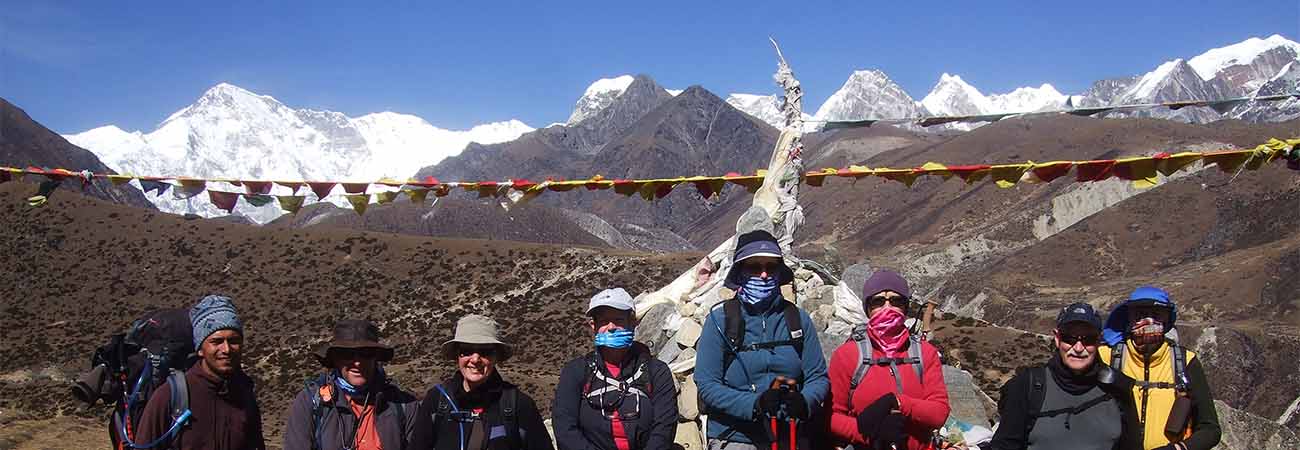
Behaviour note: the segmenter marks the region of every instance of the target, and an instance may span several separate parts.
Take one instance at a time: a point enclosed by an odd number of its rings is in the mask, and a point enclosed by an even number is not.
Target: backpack
[[[1179,392],[1188,392],[1189,383],[1186,373],[1186,350],[1174,340],[1166,339],[1166,344],[1170,346],[1173,353],[1173,361],[1174,383],[1164,382],[1152,382],[1144,380],[1135,380],[1135,384],[1144,390],[1154,389],[1175,389]],[[1110,367],[1116,371],[1122,373],[1127,340],[1116,345],[1112,352]]]
[[[109,420],[110,436],[114,448],[121,450],[132,448],[153,448],[178,440],[190,416],[188,388],[184,372],[194,363],[193,333],[187,309],[161,309],[148,312],[135,320],[126,332],[111,336],[108,343],[97,349],[91,358],[92,372],[79,380],[73,395],[92,405],[99,399],[113,406],[113,412]],[[144,408],[157,387],[165,381],[169,386],[169,407],[173,424],[164,434],[152,442],[144,443],[135,442],[135,435]]]
[[[312,418],[312,431],[311,450],[319,450],[323,448],[321,435],[325,421],[325,416],[334,409],[331,405],[334,391],[334,374],[322,374],[306,381],[304,389],[311,398]],[[398,404],[393,404],[389,406],[395,408],[400,427],[404,430],[406,421],[404,408]],[[406,434],[403,430],[400,434],[401,448],[407,448]]]
[[[1062,414],[1067,414],[1066,425],[1068,427],[1070,416],[1079,414],[1094,406],[1113,399],[1112,394],[1106,393],[1075,406],[1045,411],[1040,410],[1045,400],[1045,384],[1047,380],[1049,369],[1045,366],[1027,368],[1025,373],[1030,377],[1031,386],[1028,392],[1027,415],[1025,423],[1025,433],[1027,437],[1039,417],[1051,417]]]
[[[479,414],[469,411],[461,411],[441,384],[436,384],[435,388],[439,394],[436,398],[436,406],[431,416],[431,422],[436,429],[442,421],[457,423],[462,436],[465,434],[464,424],[486,419]],[[519,448],[524,441],[517,419],[517,405],[518,389],[515,385],[505,384],[499,402],[499,406],[502,424],[506,431],[507,439],[509,441],[508,448]],[[460,441],[464,443],[464,438],[460,437]]]
[[[853,410],[853,395],[861,381],[872,367],[877,365],[888,366],[897,388],[897,392],[901,394],[903,389],[897,370],[899,364],[911,365],[914,369],[919,382],[924,386],[924,361],[920,336],[913,334],[909,335],[908,358],[875,358],[872,351],[871,343],[867,336],[866,325],[861,325],[854,328],[850,338],[855,342],[860,356],[851,379],[847,402],[848,410]]]
[[[790,332],[790,339],[783,340],[748,344],[744,345],[745,325],[740,302],[736,297],[722,302],[725,326],[724,331],[728,344],[724,350],[722,370],[724,377],[731,364],[740,352],[774,348],[779,346],[790,345],[794,347],[798,356],[802,358],[803,352],[804,336],[802,328],[802,322],[797,306],[792,302],[779,299],[783,306],[783,315]]]

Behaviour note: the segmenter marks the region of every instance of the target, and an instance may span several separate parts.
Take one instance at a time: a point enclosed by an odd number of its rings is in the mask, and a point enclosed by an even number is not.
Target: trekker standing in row
[[[497,322],[485,316],[470,314],[458,320],[453,338],[442,345],[444,357],[455,361],[458,369],[454,375],[428,391],[420,404],[411,448],[421,450],[501,450],[508,449],[553,450],[551,439],[533,399],[503,379],[496,369],[496,365],[512,357],[512,348],[500,339]]]
[[[1179,343],[1166,337],[1167,332],[1176,328],[1177,310],[1167,291],[1151,286],[1142,286],[1133,291],[1128,300],[1116,306],[1108,316],[1103,336],[1111,348],[1102,347],[1098,356],[1114,369],[1134,379],[1133,396],[1138,408],[1138,418],[1142,425],[1143,446],[1147,449],[1191,450],[1207,450],[1217,445],[1221,436],[1221,430],[1210,387],[1201,364],[1195,353],[1182,347]]]
[[[1053,449],[1076,450],[1141,450],[1141,433],[1131,391],[1133,380],[1112,369],[1100,360],[1098,352],[1101,341],[1102,320],[1088,303],[1076,303],[1067,306],[1058,314],[1052,336],[1056,351],[1045,366],[1025,368],[1003,386],[998,406],[1000,423],[988,447],[995,450],[1046,450]]]
[[[230,299],[224,296],[208,295],[199,301],[190,311],[194,345],[199,360],[185,372],[183,377],[173,377],[159,387],[150,398],[141,416],[136,442],[147,444],[174,432],[171,438],[155,447],[188,450],[260,450],[265,448],[260,412],[254,390],[254,381],[243,372],[241,360],[244,340],[243,326]],[[178,411],[172,409],[183,402],[188,404],[189,418],[177,427]],[[177,396],[186,396],[184,400],[173,399]]]
[[[830,368],[831,400],[831,432],[834,437],[857,448],[918,450],[930,447],[934,431],[944,425],[950,410],[941,362],[937,351],[930,343],[911,333],[905,322],[911,302],[911,290],[905,279],[893,271],[879,270],[865,281],[862,294],[867,323],[855,329],[852,338],[837,348],[832,357]]]
[[[284,450],[407,450],[413,434],[418,405],[415,398],[388,379],[382,365],[392,360],[395,349],[381,341],[378,327],[366,320],[342,320],[335,325],[331,342],[314,352],[316,359],[327,371],[307,383],[292,402],[284,434]]]
[[[783,295],[781,287],[793,283],[793,273],[785,264],[776,238],[764,231],[754,231],[738,237],[732,265],[723,284],[732,292],[708,313],[697,346],[697,357],[694,377],[702,404],[702,413],[708,414],[707,430],[709,450],[736,450],[766,448],[773,443],[789,449],[789,440],[797,440],[797,449],[810,448],[811,428],[806,423],[812,412],[819,409],[829,390],[825,361],[814,325],[808,315]]]
[[[562,369],[553,402],[552,411],[555,436],[559,450],[667,450],[673,445],[678,419],[677,396],[672,373],[666,363],[655,358],[644,344],[632,340],[637,320],[632,297],[622,288],[603,290],[591,299],[587,308],[588,324],[593,333],[595,350],[571,361]]]

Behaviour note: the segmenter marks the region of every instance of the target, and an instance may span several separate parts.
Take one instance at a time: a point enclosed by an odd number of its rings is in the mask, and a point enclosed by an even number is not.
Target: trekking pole
[[[769,423],[773,438],[771,445],[771,450],[778,450],[779,436],[779,429],[777,425],[777,418],[773,415],[769,415]]]
[[[790,444],[789,449],[792,450],[797,450],[797,441],[796,437],[797,429],[797,422],[795,418],[791,417],[788,421],[789,427]]]

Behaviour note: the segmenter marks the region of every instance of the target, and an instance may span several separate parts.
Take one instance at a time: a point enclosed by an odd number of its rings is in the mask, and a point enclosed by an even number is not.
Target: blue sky
[[[1093,80],[1144,73],[1167,59],[1191,57],[1208,49],[1277,33],[1295,41],[1300,33],[1300,3],[1295,0],[1059,2],[899,2],[706,2],[372,2],[378,5],[324,2],[69,2],[0,0],[0,94],[55,131],[69,133],[109,124],[146,131],[220,81],[272,96],[292,107],[337,110],[353,116],[387,110],[419,115],[438,127],[459,128],[516,117],[535,127],[565,120],[584,88],[597,78],[645,72],[670,89],[698,84],[722,96],[732,92],[773,94],[774,57],[766,36],[776,36],[806,90],[805,110],[812,112],[856,69],[881,68],[919,100],[945,72],[958,74],[983,92],[994,93],[1049,82],[1065,93],[1082,92]]]

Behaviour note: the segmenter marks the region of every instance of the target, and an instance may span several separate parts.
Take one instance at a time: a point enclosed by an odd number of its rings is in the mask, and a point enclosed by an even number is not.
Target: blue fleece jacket
[[[789,346],[740,352],[724,375],[722,367],[726,346],[730,345],[723,330],[725,326],[725,314],[720,304],[707,315],[697,346],[697,357],[694,376],[709,422],[707,426],[709,438],[748,443],[762,443],[767,441],[764,422],[754,416],[755,403],[760,393],[768,388],[777,375],[781,375],[798,380],[800,391],[811,411],[816,411],[828,395],[829,385],[826,362],[814,326],[805,310],[799,310],[804,336],[802,361],[793,345]],[[791,335],[782,310],[784,300],[778,298],[764,311],[753,311],[748,304],[741,308],[745,325],[744,344],[789,340]],[[801,425],[800,436],[806,436],[805,427]]]

